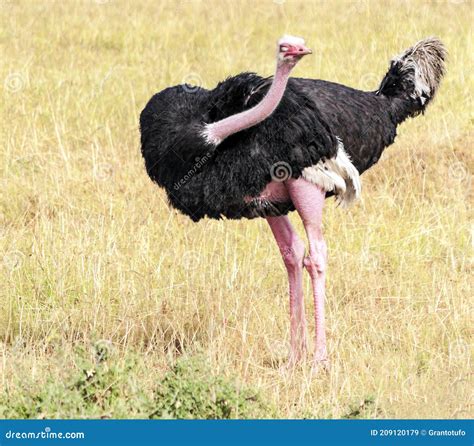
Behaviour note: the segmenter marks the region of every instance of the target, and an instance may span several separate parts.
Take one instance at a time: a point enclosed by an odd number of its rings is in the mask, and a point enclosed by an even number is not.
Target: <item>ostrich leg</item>
[[[289,219],[286,215],[279,217],[268,217],[267,220],[275,238],[281,253],[288,274],[290,303],[290,348],[289,367],[295,365],[304,355],[306,351],[306,326],[302,283],[303,267],[303,262],[305,247],[303,243],[293,228]]]
[[[325,322],[324,306],[325,294],[325,274],[327,258],[327,250],[322,231],[322,214],[325,198],[325,191],[319,187],[301,178],[299,179],[290,179],[285,183],[291,199],[303,222],[309,243],[309,254],[304,260],[304,266],[309,273],[311,278],[315,310],[316,333],[315,338],[314,366],[327,366],[328,360],[326,343]]]

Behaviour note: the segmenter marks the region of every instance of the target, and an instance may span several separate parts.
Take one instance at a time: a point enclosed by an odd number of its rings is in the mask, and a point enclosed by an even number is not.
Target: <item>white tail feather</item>
[[[342,141],[338,138],[338,148],[336,157],[322,161],[315,165],[305,168],[302,173],[302,177],[308,181],[319,186],[327,192],[334,192],[339,203],[345,208],[360,197],[361,189],[360,175],[345,151]]]

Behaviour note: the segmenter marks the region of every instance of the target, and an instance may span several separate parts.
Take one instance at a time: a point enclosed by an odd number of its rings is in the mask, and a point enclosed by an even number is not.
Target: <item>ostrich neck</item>
[[[205,131],[205,136],[208,140],[216,145],[229,136],[237,132],[253,126],[259,123],[272,114],[282,99],[292,67],[290,64],[280,63],[277,67],[272,84],[268,92],[262,100],[262,101],[252,108],[243,112],[230,116],[222,120],[207,125]]]

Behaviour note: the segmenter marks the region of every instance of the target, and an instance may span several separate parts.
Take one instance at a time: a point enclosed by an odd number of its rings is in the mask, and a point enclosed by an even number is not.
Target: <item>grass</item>
[[[472,221],[473,120],[472,113],[472,2],[223,2],[179,1],[142,2],[102,1],[62,2],[0,1],[1,144],[0,240],[0,407],[6,417],[79,417],[217,416],[215,395],[214,386],[221,386],[233,409],[228,416],[310,418],[336,417],[461,418],[472,417],[471,375],[473,230]],[[165,195],[147,179],[139,151],[138,116],[151,94],[167,86],[189,81],[210,87],[228,75],[249,69],[268,76],[273,70],[274,40],[285,32],[304,36],[315,52],[298,66],[294,75],[327,79],[364,89],[375,89],[386,70],[389,58],[421,38],[437,34],[450,52],[447,75],[428,113],[402,125],[396,142],[363,178],[363,199],[346,213],[329,200],[325,214],[325,232],[330,255],[327,287],[328,339],[332,366],[329,373],[312,377],[307,366],[285,374],[279,367],[288,350],[288,319],[285,270],[265,221],[206,221],[196,224],[167,207]],[[185,412],[166,410],[170,379],[176,384],[201,382],[203,405]],[[83,394],[84,360],[101,370],[92,394]],[[204,373],[188,365],[186,377],[178,374],[182,358],[203,358],[208,367],[208,381],[199,381]],[[106,362],[90,358],[90,351],[103,342],[115,352]],[[256,410],[252,399],[242,402],[240,387],[259,397]],[[308,278],[305,278],[308,314],[312,314]],[[195,392],[184,385],[187,398]]]
[[[20,389],[11,393],[8,389],[0,398],[0,418],[151,418],[180,418],[218,419],[267,417],[273,409],[262,403],[259,394],[254,390],[238,385],[235,381],[212,375],[203,357],[180,358],[165,375],[161,382],[157,381],[151,390],[141,387],[139,375],[146,372],[145,365],[140,356],[131,354],[124,355],[116,354],[108,343],[98,342],[88,351],[78,347],[75,353],[76,363],[74,369],[68,372],[72,375],[59,381],[53,376],[49,376],[40,388],[30,382],[22,383]]]

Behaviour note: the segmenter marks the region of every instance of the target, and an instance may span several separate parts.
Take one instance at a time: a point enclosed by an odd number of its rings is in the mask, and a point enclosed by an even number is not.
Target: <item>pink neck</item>
[[[284,63],[278,63],[272,84],[268,92],[261,102],[252,108],[248,110],[226,118],[220,121],[206,125],[204,135],[208,141],[217,145],[230,135],[258,124],[272,114],[280,102],[285,90],[292,67],[293,68],[292,64]]]

